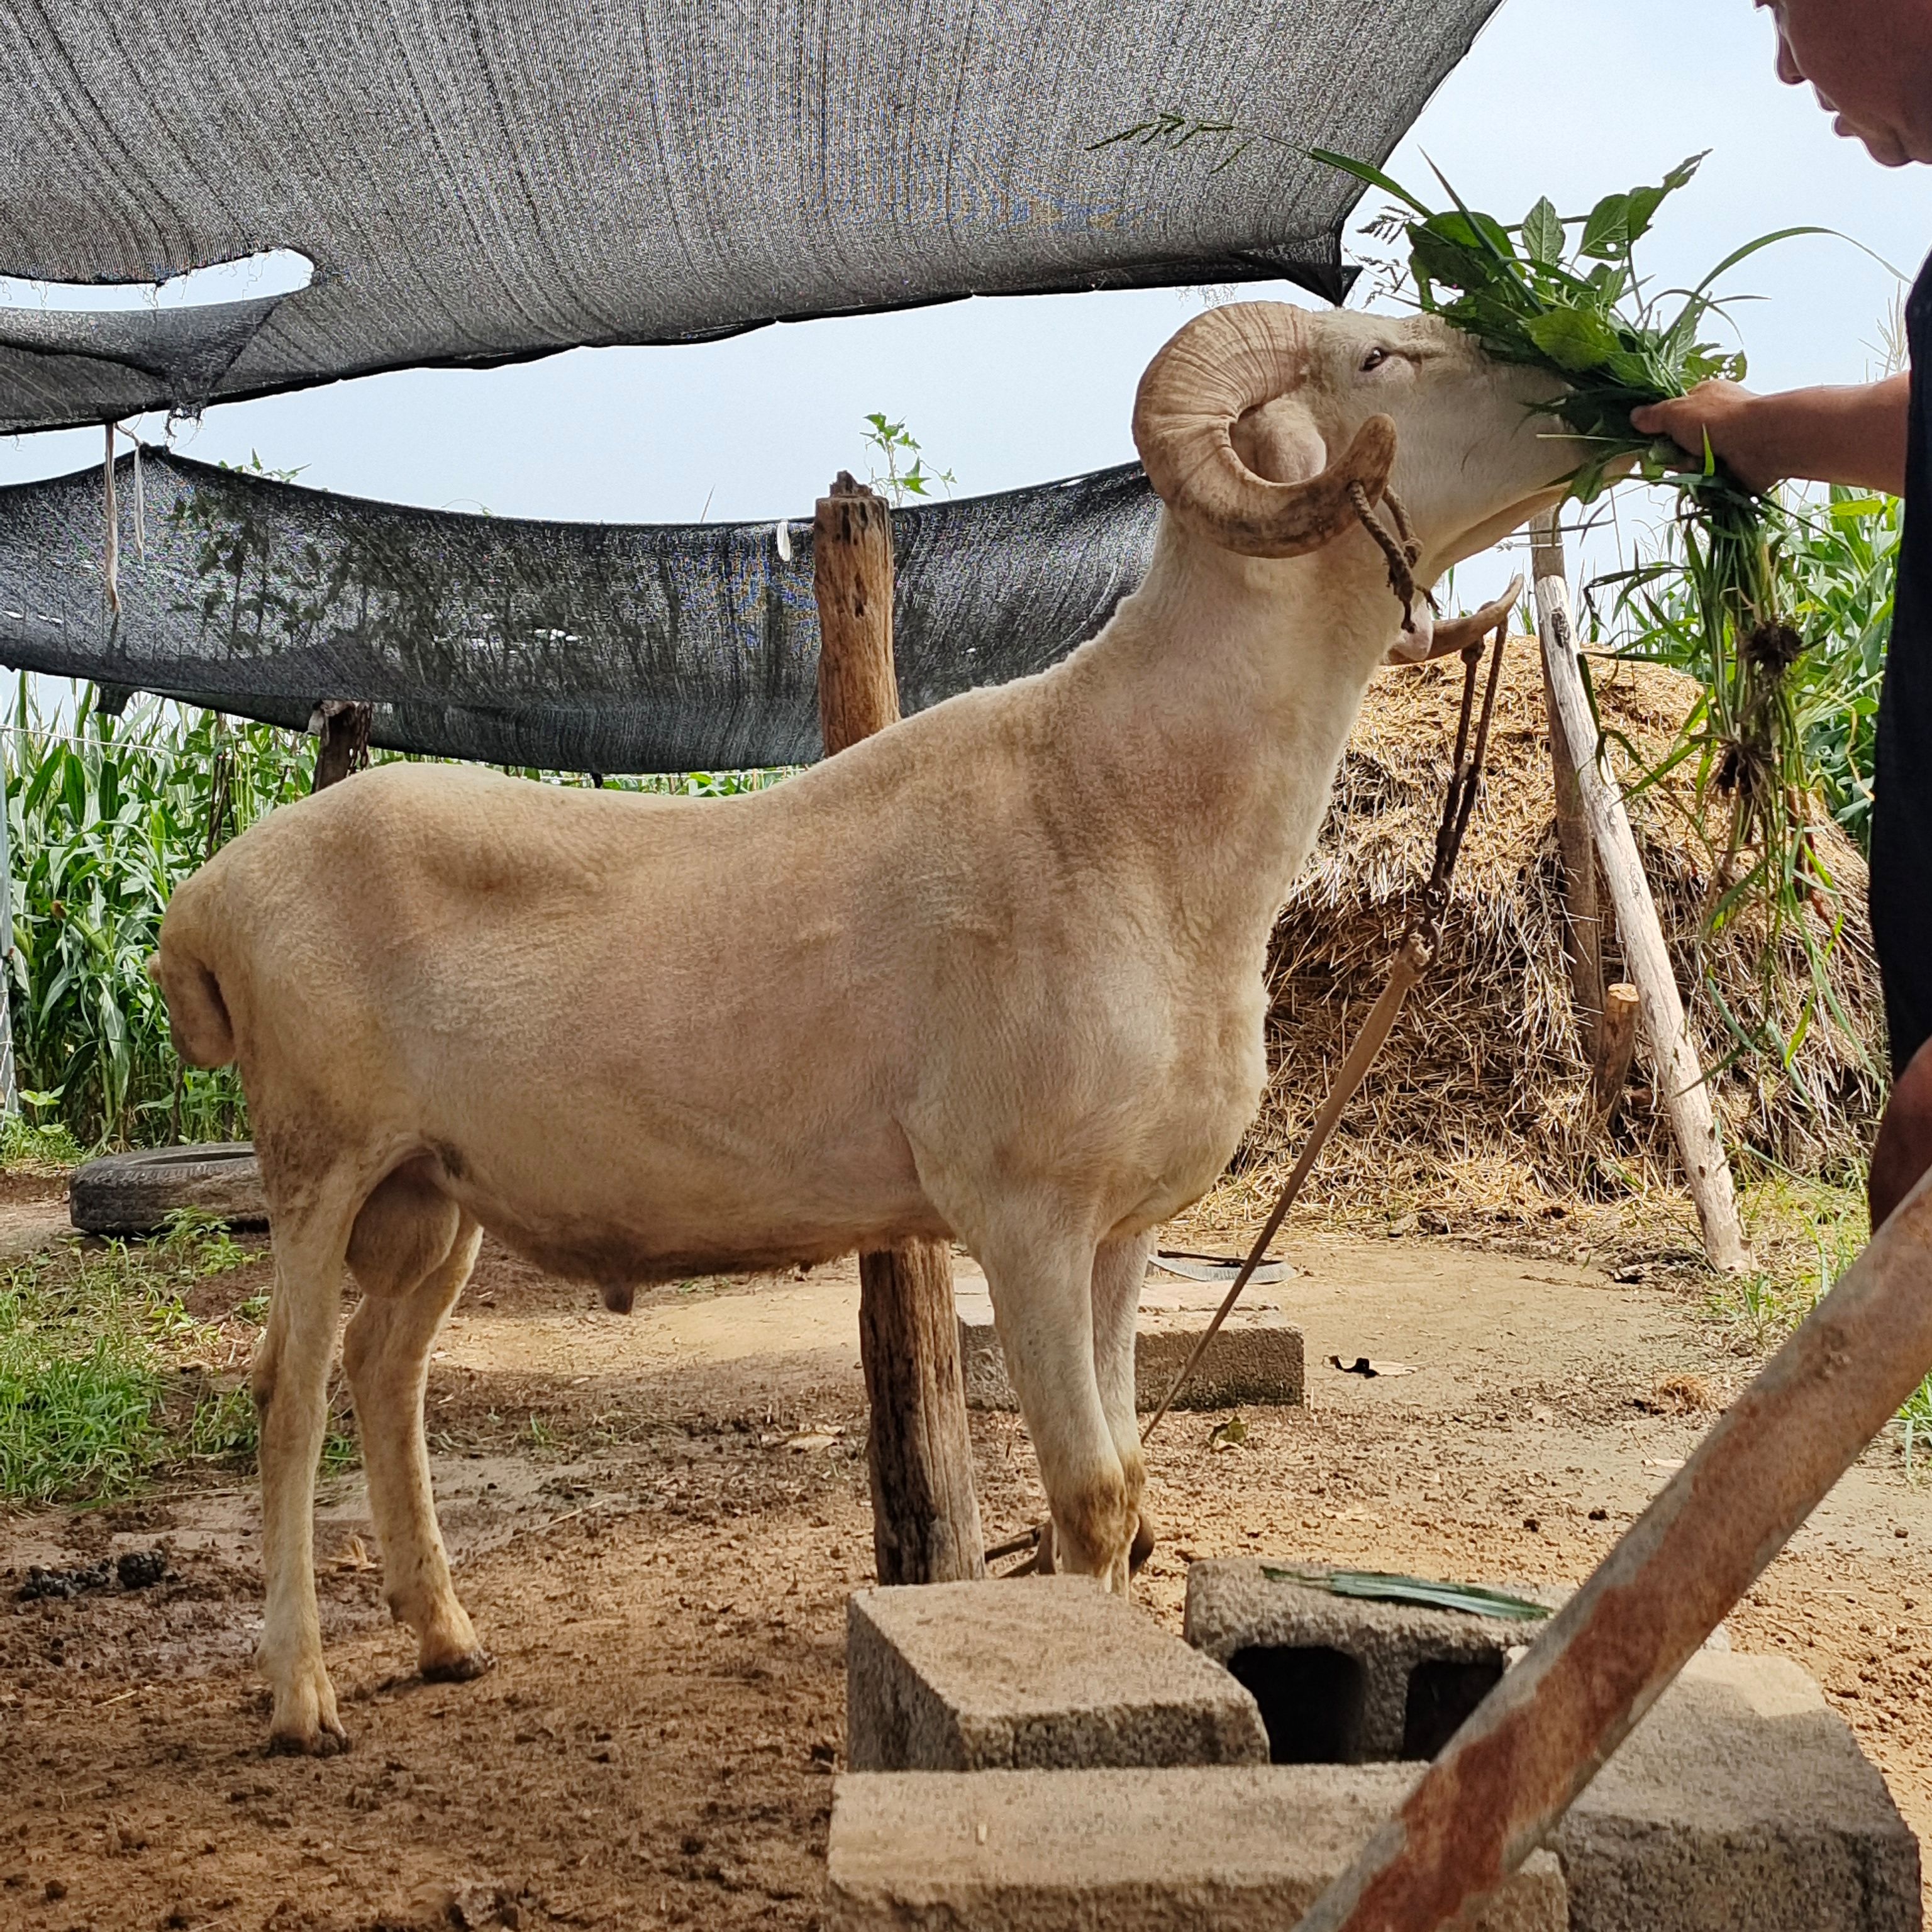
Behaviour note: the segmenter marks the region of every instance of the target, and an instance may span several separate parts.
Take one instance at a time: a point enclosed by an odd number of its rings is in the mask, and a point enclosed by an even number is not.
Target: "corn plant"
[[[208,1072],[180,1067],[168,1040],[164,1002],[145,970],[172,885],[265,810],[308,791],[312,747],[296,735],[139,699],[118,718],[101,712],[93,688],[82,686],[72,717],[46,716],[23,677],[4,740],[15,945],[7,963],[21,1084],[42,1130],[63,1126],[80,1147],[234,1137],[244,1130],[241,1088],[232,1068]]]

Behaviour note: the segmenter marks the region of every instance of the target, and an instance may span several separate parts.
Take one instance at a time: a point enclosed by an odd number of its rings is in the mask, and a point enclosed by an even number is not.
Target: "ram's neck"
[[[1105,789],[1121,838],[1140,848],[1166,878],[1169,896],[1188,926],[1217,944],[1260,943],[1312,846],[1327,806],[1335,771],[1368,683],[1395,637],[1400,618],[1379,554],[1359,532],[1306,557],[1283,562],[1242,560],[1164,526],[1149,578],[1096,642],[1067,667],[1077,728],[1088,740],[1082,760],[1096,791]]]

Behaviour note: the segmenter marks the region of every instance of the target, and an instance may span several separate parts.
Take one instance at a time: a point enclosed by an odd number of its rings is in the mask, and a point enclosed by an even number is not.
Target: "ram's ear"
[[[1321,475],[1328,466],[1329,452],[1307,406],[1299,394],[1282,395],[1247,410],[1231,425],[1230,440],[1244,465],[1256,475],[1276,484],[1303,484]]]
[[[1462,652],[1472,645],[1480,645],[1504,623],[1521,596],[1524,580],[1519,573],[1504,595],[1470,615],[1449,620],[1435,621],[1425,602],[1419,599],[1414,610],[1414,632],[1400,634],[1384,660],[1388,664],[1412,664]]]

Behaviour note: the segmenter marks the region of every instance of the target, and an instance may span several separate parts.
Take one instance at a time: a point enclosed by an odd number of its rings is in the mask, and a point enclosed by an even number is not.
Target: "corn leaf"
[[[1263,1565],[1262,1574],[1269,1579],[1356,1599],[1409,1603],[1475,1616],[1522,1622],[1542,1621],[1552,1614],[1547,1606],[1521,1597],[1481,1586],[1443,1582],[1400,1574],[1345,1570],[1324,1570]]]

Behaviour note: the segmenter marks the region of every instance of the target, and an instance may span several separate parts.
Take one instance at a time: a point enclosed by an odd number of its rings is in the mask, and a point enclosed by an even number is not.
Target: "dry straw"
[[[1519,1220],[1676,1186],[1674,1152],[1644,1052],[1616,1124],[1600,1130],[1592,1112],[1588,1023],[1570,998],[1544,697],[1534,640],[1514,640],[1500,692],[1488,773],[1445,916],[1439,964],[1413,995],[1378,1065],[1308,1184],[1310,1204],[1346,1218],[1440,1210],[1448,1225],[1473,1228],[1472,1214]],[[1250,1218],[1280,1183],[1372,997],[1427,874],[1454,732],[1460,673],[1431,664],[1378,678],[1353,734],[1316,851],[1280,918],[1270,950],[1269,1083],[1261,1112],[1210,1215],[1226,1222]],[[1788,1070],[1741,1060],[1712,1076],[1714,1099],[1728,1145],[1801,1172],[1835,1176],[1855,1169],[1882,1099],[1878,986],[1864,908],[1864,866],[1856,848],[1833,827],[1817,836],[1843,896],[1832,910],[1844,924],[1823,968],[1858,1039],[1816,1012]],[[1631,814],[1703,1066],[1717,1066],[1732,1046],[1710,985],[1745,1019],[1768,1018],[1788,1038],[1813,979],[1801,940],[1788,930],[1777,943],[1787,959],[1769,994],[1788,1010],[1763,1014],[1762,926],[1745,917],[1707,937],[1705,921],[1713,885],[1692,776],[1681,770],[1631,801]],[[1594,685],[1604,724],[1649,766],[1661,761],[1700,691],[1694,680],[1660,666],[1599,661]],[[1604,936],[1606,979],[1624,977],[1613,930]],[[1637,770],[1620,749],[1609,754],[1626,784]]]

